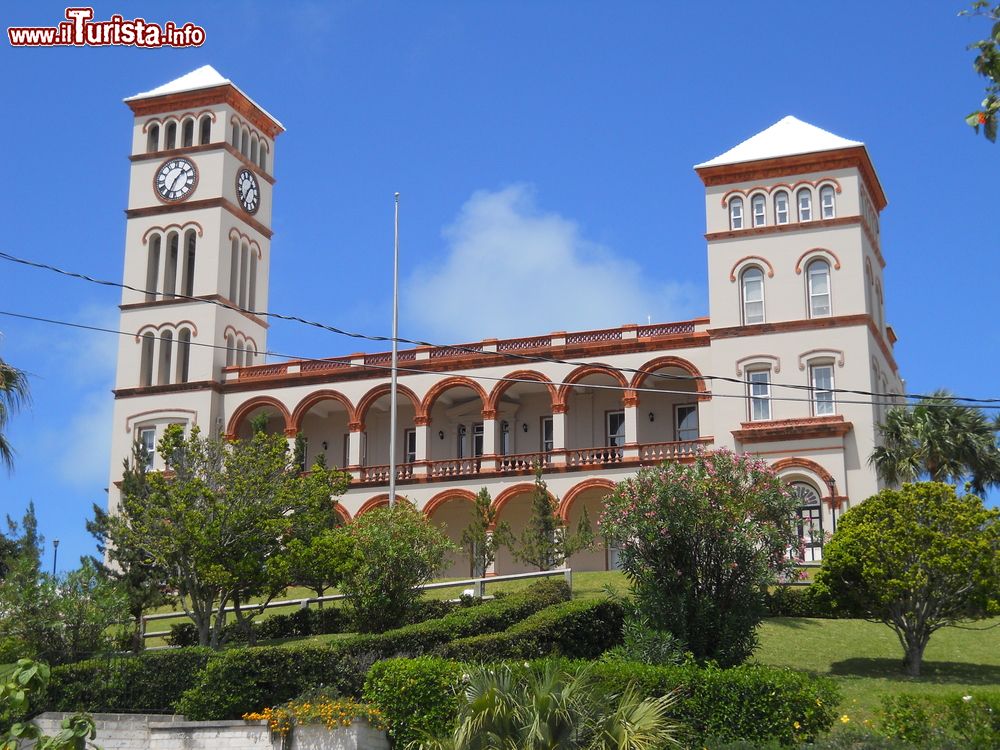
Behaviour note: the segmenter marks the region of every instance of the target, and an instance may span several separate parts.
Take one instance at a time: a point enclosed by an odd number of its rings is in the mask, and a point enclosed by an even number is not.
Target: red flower
[[[986,115],[986,114],[982,112],[978,114],[978,123],[981,124],[985,124],[987,120]]]

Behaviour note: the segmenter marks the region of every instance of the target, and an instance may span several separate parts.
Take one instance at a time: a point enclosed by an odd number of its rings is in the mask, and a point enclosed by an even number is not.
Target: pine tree
[[[509,524],[505,522],[497,523],[497,511],[493,506],[489,491],[485,487],[480,490],[475,499],[474,519],[462,532],[460,543],[468,556],[473,577],[483,576],[488,568],[495,560],[498,550],[502,547],[509,547],[514,540]]]
[[[535,567],[541,571],[553,569],[575,553],[593,547],[594,534],[585,510],[575,532],[571,534],[558,512],[558,500],[549,494],[540,466],[536,466],[535,487],[532,496],[531,518],[512,550],[513,556],[519,561]]]

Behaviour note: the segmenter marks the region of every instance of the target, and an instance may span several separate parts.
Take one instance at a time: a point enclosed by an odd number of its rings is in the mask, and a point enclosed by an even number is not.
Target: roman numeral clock
[[[162,200],[170,202],[181,201],[185,199],[194,192],[198,182],[198,172],[196,166],[189,160],[185,158],[173,158],[164,162],[155,173],[154,186],[157,194]]]

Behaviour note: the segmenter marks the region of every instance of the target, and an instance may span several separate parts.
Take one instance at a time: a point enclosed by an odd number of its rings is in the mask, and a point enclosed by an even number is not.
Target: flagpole
[[[393,274],[393,304],[390,409],[389,472],[389,504],[390,508],[394,507],[396,496],[396,449],[397,415],[397,376],[398,354],[398,273],[399,251],[399,199],[400,195],[397,191],[394,195],[395,208],[394,215],[394,251]]]

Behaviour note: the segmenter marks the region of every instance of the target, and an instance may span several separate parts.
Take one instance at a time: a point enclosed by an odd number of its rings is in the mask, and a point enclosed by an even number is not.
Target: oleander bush
[[[555,604],[536,613],[500,632],[457,639],[443,645],[436,650],[441,656],[469,662],[493,662],[511,659],[531,659],[551,655],[593,659],[622,642],[622,629],[624,617],[624,604],[613,600],[577,600]]]
[[[458,691],[464,671],[464,666],[454,660],[426,657],[387,659],[373,665],[366,679],[363,694],[364,700],[378,707],[389,724],[388,734],[397,748],[401,748],[427,734],[443,737],[453,730],[460,704]]]

